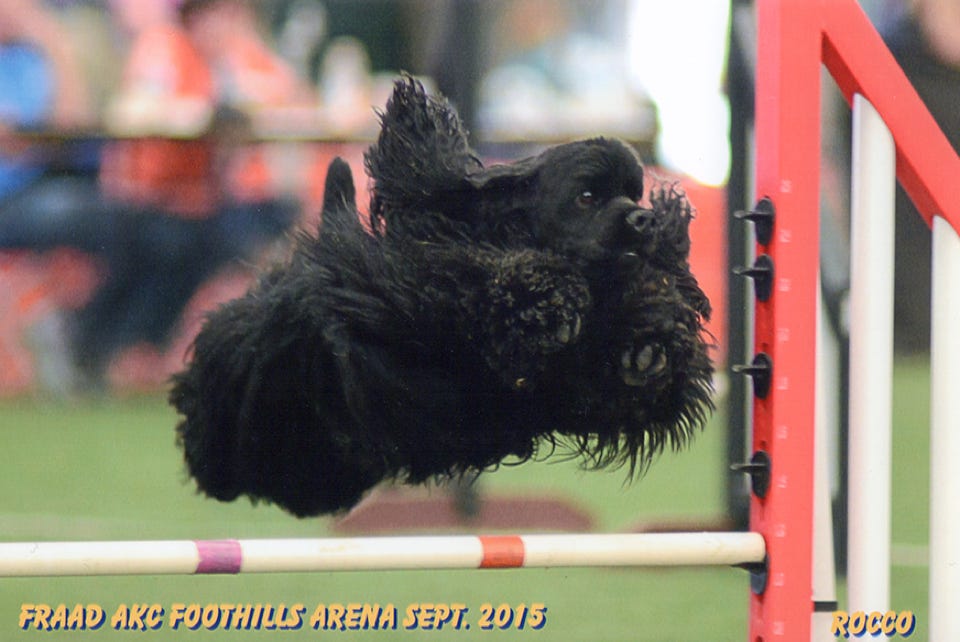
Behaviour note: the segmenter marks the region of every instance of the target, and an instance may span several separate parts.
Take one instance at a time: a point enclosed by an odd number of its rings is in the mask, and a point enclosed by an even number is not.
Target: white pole
[[[832,472],[829,443],[835,443],[838,431],[838,372],[839,368],[837,339],[830,329],[822,297],[818,297],[816,402],[817,412],[815,426],[813,544],[813,599],[815,607],[812,619],[811,642],[824,642],[835,639],[831,631],[832,614],[837,600],[830,478]]]
[[[859,94],[853,100],[853,139],[851,205],[850,393],[848,547],[848,610],[883,611],[888,609],[890,584],[892,387],[893,323],[895,152],[892,136],[873,106]]]
[[[933,260],[932,294],[931,384],[930,543],[930,608],[929,639],[936,642],[960,640],[960,618],[957,613],[960,597],[960,470],[960,413],[957,408],[958,388],[960,381],[960,238],[950,224],[940,217],[934,217],[932,254]]]
[[[333,571],[550,567],[675,566],[727,566],[760,563],[766,556],[763,536],[749,532],[483,536],[454,536],[195,541],[51,542],[0,543],[0,577],[224,573],[315,572]]]
[[[762,562],[765,556],[765,544],[759,533],[743,532],[724,533],[710,532],[706,533],[660,533],[597,535],[579,538],[568,535],[532,535],[523,537],[526,548],[525,566],[540,567],[590,566],[699,566],[703,565],[722,566]]]

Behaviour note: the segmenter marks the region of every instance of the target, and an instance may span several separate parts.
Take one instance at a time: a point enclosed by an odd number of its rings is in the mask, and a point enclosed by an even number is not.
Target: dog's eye
[[[579,194],[576,198],[576,203],[579,207],[583,208],[587,208],[593,205],[595,201],[595,198],[593,193],[587,190],[586,190]]]

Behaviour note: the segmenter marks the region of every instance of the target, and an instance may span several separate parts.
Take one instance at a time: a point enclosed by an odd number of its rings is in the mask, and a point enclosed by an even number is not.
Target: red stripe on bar
[[[483,557],[479,568],[516,568],[524,566],[525,548],[522,538],[518,536],[479,536],[483,551]]]
[[[242,550],[239,540],[197,540],[195,544],[199,554],[199,562],[195,574],[236,574],[240,572],[242,560]]]

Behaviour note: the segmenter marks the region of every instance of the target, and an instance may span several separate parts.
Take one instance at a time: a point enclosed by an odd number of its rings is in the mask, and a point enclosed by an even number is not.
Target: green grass
[[[895,370],[893,409],[894,432],[893,437],[892,504],[892,540],[895,544],[926,547],[929,535],[929,439],[930,393],[929,362],[922,360],[900,362]],[[913,610],[917,616],[917,630],[910,640],[925,640],[927,635],[929,574],[927,565],[895,565],[891,571],[891,607],[898,610]]]
[[[746,573],[733,569],[639,570],[625,569],[554,569],[546,570],[287,574],[265,575],[0,579],[0,640],[37,639],[128,640],[255,640],[336,638],[348,640],[439,639],[445,640],[532,639],[568,641],[601,640],[742,640],[746,639],[748,588]],[[60,540],[192,539],[330,536],[329,519],[297,520],[270,506],[252,506],[245,500],[226,505],[197,496],[184,476],[173,438],[174,415],[157,395],[79,404],[52,404],[30,399],[0,401],[0,430],[3,459],[0,474],[0,539],[9,541]],[[168,606],[177,603],[305,604],[309,613],[317,603],[371,603],[405,605],[419,602],[467,604],[472,630],[416,632],[397,631],[323,632],[306,627],[297,631],[171,631],[168,627],[146,632],[115,631],[107,625],[95,633],[19,631],[18,618],[21,603],[100,604],[111,615],[120,604],[147,603]],[[505,468],[483,478],[482,491],[500,495],[548,492],[562,495],[591,512],[599,531],[625,530],[642,521],[709,521],[722,513],[725,467],[720,417],[687,452],[663,457],[639,483],[624,485],[624,472],[583,472],[573,463],[541,463]],[[921,363],[902,363],[897,367],[894,520],[894,542],[926,544],[927,384]],[[475,626],[482,603],[535,604],[547,605],[547,625],[539,631],[481,631]],[[894,568],[893,606],[915,610],[920,617],[916,639],[923,639],[927,568]]]

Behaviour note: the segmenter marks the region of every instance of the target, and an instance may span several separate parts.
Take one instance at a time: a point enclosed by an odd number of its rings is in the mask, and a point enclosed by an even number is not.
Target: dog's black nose
[[[642,209],[635,209],[628,214],[625,221],[629,228],[637,235],[638,245],[637,247],[644,252],[652,252],[656,244],[658,232],[658,221],[654,211]]]
[[[656,218],[654,212],[648,210],[638,209],[631,212],[627,217],[627,223],[637,231],[642,234],[649,233],[654,229],[656,222]]]

